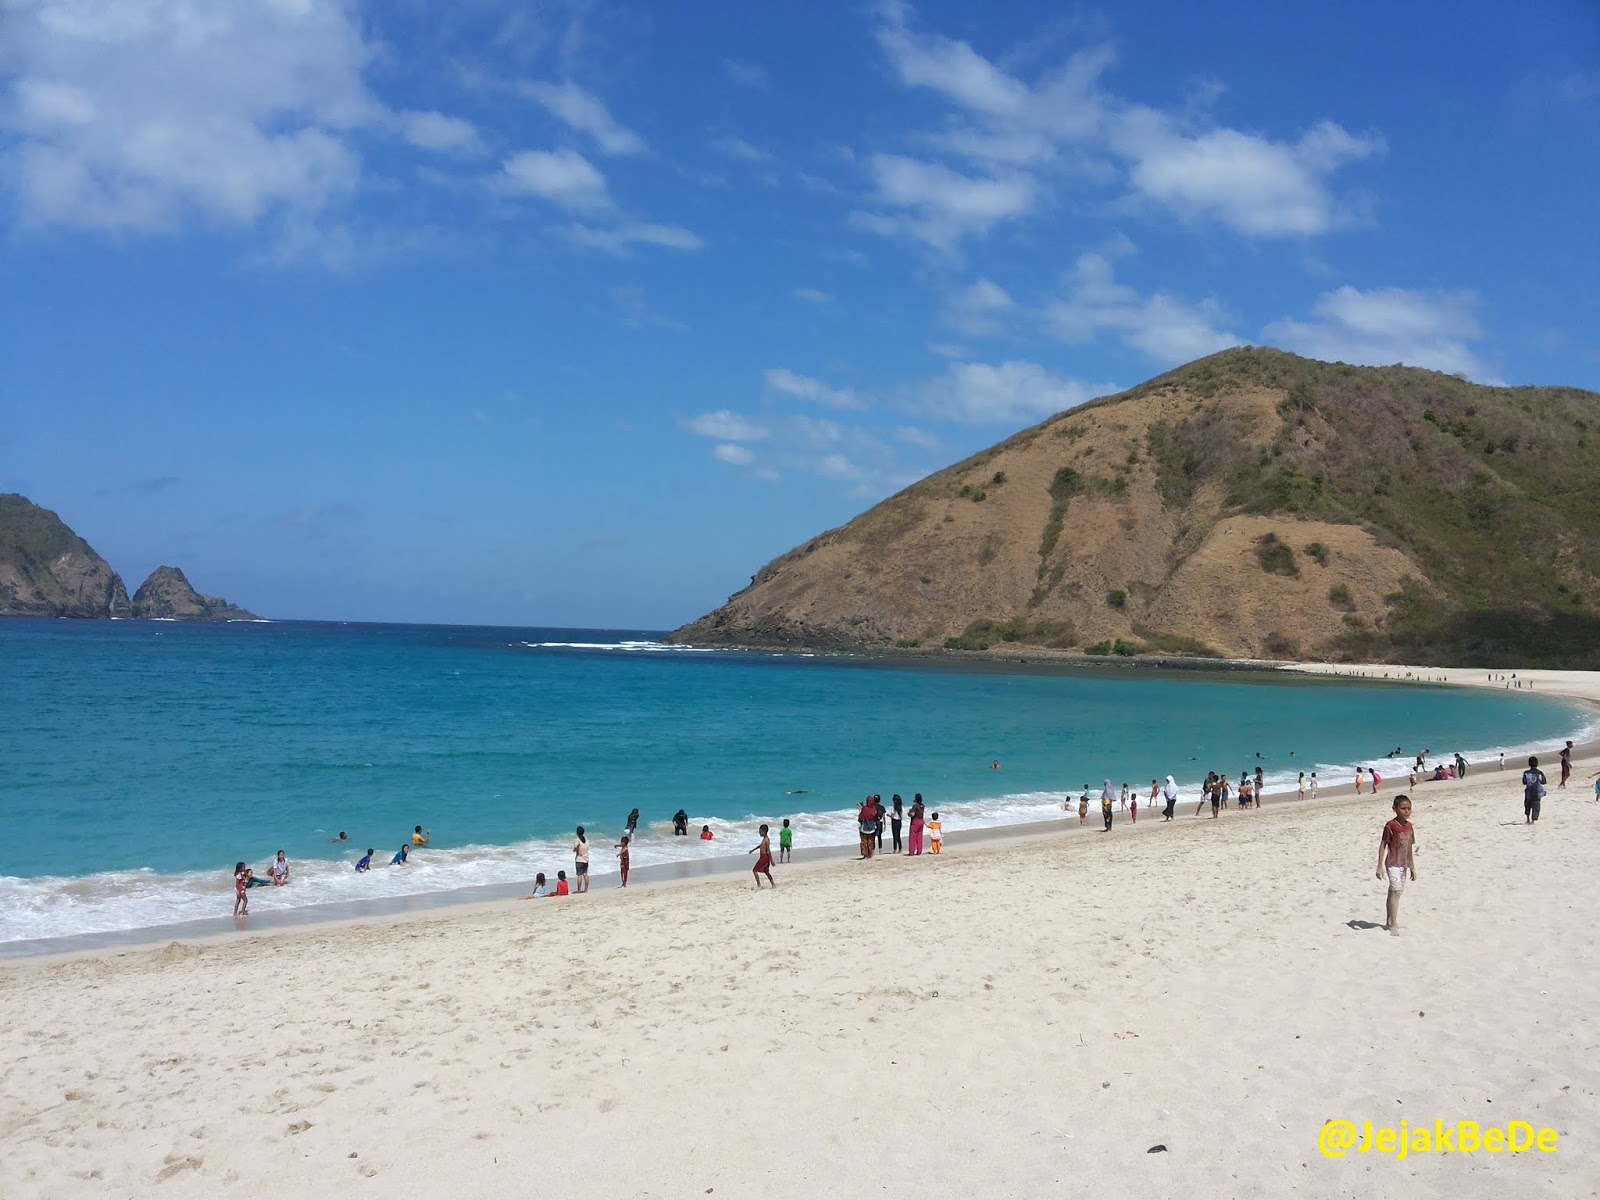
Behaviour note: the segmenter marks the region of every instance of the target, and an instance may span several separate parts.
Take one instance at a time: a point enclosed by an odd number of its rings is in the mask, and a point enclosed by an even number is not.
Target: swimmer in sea
[[[397,852],[391,860],[390,866],[398,865],[403,866],[408,865],[409,845],[404,842]]]
[[[371,870],[371,859],[374,852],[373,848],[368,848],[365,855],[356,862],[354,870],[358,873],[365,873]]]
[[[427,846],[431,839],[431,831],[424,831],[422,825],[416,825],[411,836],[411,843],[416,846]]]

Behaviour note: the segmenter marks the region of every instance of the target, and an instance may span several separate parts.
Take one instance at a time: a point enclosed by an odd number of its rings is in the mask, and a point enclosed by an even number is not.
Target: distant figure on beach
[[[892,796],[892,806],[890,812],[890,822],[892,842],[892,851],[897,854],[903,850],[902,833],[904,818],[904,807],[901,795],[897,793]]]
[[[1119,809],[1127,812],[1130,798],[1130,789],[1128,783],[1124,782],[1121,786],[1119,798]]]
[[[779,862],[784,863],[790,862],[793,842],[793,831],[790,825],[790,820],[786,818],[782,822],[779,834]],[[899,823],[898,818],[895,823],[895,847],[899,847]],[[897,803],[899,799],[897,795],[896,799]]]
[[[1371,782],[1371,794],[1376,795],[1383,779],[1375,767],[1370,770]]]
[[[1462,779],[1466,779],[1468,763],[1458,751],[1454,756],[1457,778]]]
[[[1115,799],[1115,793],[1110,780],[1106,779],[1103,784],[1101,796],[1101,805],[1105,831],[1109,831],[1112,827],[1113,819],[1113,806]]]
[[[575,862],[575,870],[576,890],[578,894],[586,893],[589,885],[590,851],[584,826],[577,826],[576,831],[576,839],[573,845],[573,851]]]
[[[1170,821],[1174,819],[1175,808],[1178,798],[1178,791],[1172,775],[1167,775],[1163,794],[1165,800],[1164,815],[1164,821]]]
[[[881,853],[883,849],[883,837],[887,814],[881,798],[881,794],[874,794],[873,801],[875,814],[874,837],[875,851]]]
[[[372,865],[371,860],[374,852],[373,848],[368,848],[364,856],[357,861],[354,868],[357,873],[365,873],[371,870]]]
[[[1418,780],[1416,770],[1413,766],[1409,773],[1408,780],[1408,786],[1413,790],[1416,788]]]
[[[618,853],[618,857],[621,881],[619,886],[626,888],[630,864],[630,838],[625,834],[614,848]]]
[[[926,829],[929,837],[931,854],[937,855],[941,854],[942,840],[942,823],[937,812],[934,812],[926,824]]]
[[[280,849],[277,853],[275,860],[269,867],[268,872],[273,886],[283,886],[287,884],[289,877],[289,864],[284,850]]]
[[[714,835],[709,826],[710,825],[703,825],[699,836],[699,840],[706,841],[714,840]]]
[[[1410,799],[1402,794],[1393,800],[1394,817],[1385,824],[1380,839],[1377,874],[1380,880],[1387,879],[1386,926],[1391,935],[1398,936],[1400,902],[1407,876],[1413,881],[1417,878],[1414,865],[1415,833],[1410,821],[1412,807]]]
[[[1571,758],[1574,743],[1569,739],[1559,753],[1560,773],[1558,787],[1564,790],[1572,773]]]
[[[1302,770],[1299,774],[1298,781],[1297,799],[1301,801],[1305,800],[1306,796],[1306,773]]]
[[[411,839],[412,844],[418,846],[427,846],[431,839],[431,831],[424,831],[422,825],[417,825],[414,829]]]
[[[1596,781],[1594,786],[1595,794],[1594,798],[1596,802],[1600,802],[1600,772],[1596,772],[1593,777]]]
[[[1218,776],[1213,781],[1210,788],[1209,795],[1212,819],[1217,819],[1222,805],[1226,786],[1226,777]]]
[[[238,861],[236,865],[234,876],[236,892],[233,910],[233,917],[247,915],[248,903],[248,897],[247,893],[249,876],[248,868],[243,861]]]
[[[1156,807],[1156,802],[1160,794],[1160,785],[1156,779],[1152,779],[1150,793],[1148,798],[1147,807],[1152,810]]]
[[[1138,804],[1138,798],[1137,794],[1132,794],[1129,799],[1128,804],[1130,815],[1130,821],[1135,824],[1137,820]],[[1123,789],[1126,791],[1126,784]]]
[[[1358,796],[1362,794],[1365,781],[1364,768],[1357,766],[1355,774],[1355,792]]]
[[[1525,824],[1535,824],[1539,818],[1542,799],[1546,793],[1547,780],[1545,774],[1539,769],[1537,757],[1530,756],[1528,760],[1528,769],[1523,772]]]
[[[389,865],[394,866],[404,866],[408,865],[409,850],[409,844],[403,843],[392,859]]]
[[[1498,754],[1499,768],[1500,770],[1504,770],[1505,764],[1505,755],[1503,751]]]
[[[1238,806],[1240,810],[1250,809],[1254,802],[1254,786],[1250,776],[1242,772],[1239,787],[1239,793]]]
[[[907,856],[920,856],[923,852],[923,843],[925,816],[925,809],[922,793],[915,793],[909,812],[907,847]]]
[[[1258,765],[1255,770],[1254,786],[1254,793],[1256,806],[1259,807],[1262,799],[1262,793],[1264,789],[1264,774],[1262,768]]]
[[[1081,827],[1086,825],[1086,821],[1089,804],[1089,789],[1087,784],[1084,784],[1078,803],[1078,814]]]
[[[673,816],[673,830],[674,836],[687,836],[688,818],[686,811],[680,808]]]
[[[774,890],[776,885],[771,873],[772,858],[767,824],[762,824],[759,828],[760,839],[757,846],[752,848],[748,853],[760,853],[752,870],[755,880],[756,890],[761,890],[761,878],[764,874]]]
[[[529,895],[519,898],[524,900],[545,897],[548,893],[546,878],[544,872],[538,872],[534,884],[533,889]]]

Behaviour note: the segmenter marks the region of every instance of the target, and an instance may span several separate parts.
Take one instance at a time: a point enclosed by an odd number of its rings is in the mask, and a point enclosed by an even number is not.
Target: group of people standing
[[[860,860],[871,859],[882,850],[886,823],[891,837],[891,852],[914,856],[923,855],[925,837],[932,855],[942,853],[942,823],[937,812],[927,815],[922,793],[915,793],[908,810],[900,794],[893,794],[889,808],[884,807],[881,794],[868,795],[858,807],[858,820]]]

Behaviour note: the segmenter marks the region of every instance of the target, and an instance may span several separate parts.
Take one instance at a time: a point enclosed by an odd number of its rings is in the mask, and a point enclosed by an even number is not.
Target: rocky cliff
[[[151,573],[133,596],[131,607],[133,616],[148,619],[170,619],[192,621],[229,620],[255,620],[259,618],[218,596],[198,594],[182,570],[175,567],[161,566]]]
[[[898,493],[845,525],[821,534],[767,564],[726,605],[670,635],[672,642],[858,649],[933,647],[977,650],[1009,643],[1118,654],[1176,654],[1600,666],[1600,394],[1566,388],[1493,388],[1410,367],[1361,368],[1310,361],[1274,349],[1240,348],[1203,359],[1132,389],[1056,415]]]
[[[105,618],[129,616],[189,620],[254,620],[261,619],[221,598],[197,594],[180,569],[159,567],[138,590],[131,603],[121,577],[55,514],[16,494],[0,494],[0,616]]]
[[[18,494],[0,494],[0,615],[92,618],[130,615],[130,602],[122,579],[84,540],[76,535],[55,513],[37,506]]]

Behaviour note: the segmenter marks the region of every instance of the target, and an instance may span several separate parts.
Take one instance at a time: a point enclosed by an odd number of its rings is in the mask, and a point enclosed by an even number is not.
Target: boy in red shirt
[[[1414,854],[1416,849],[1414,828],[1410,821],[1412,805],[1408,797],[1401,794],[1393,802],[1395,817],[1385,824],[1380,841],[1377,874],[1378,879],[1387,879],[1388,887],[1386,911],[1386,927],[1392,935],[1399,936],[1398,920],[1400,900],[1408,873],[1411,880],[1415,880]]]

